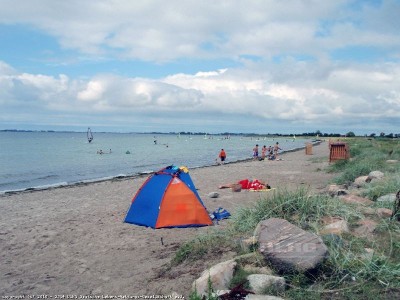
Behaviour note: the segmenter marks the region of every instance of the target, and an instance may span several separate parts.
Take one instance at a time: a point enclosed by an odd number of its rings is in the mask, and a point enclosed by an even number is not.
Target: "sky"
[[[201,0],[95,0],[73,0],[65,1],[43,0],[0,0],[0,129],[85,131],[89,126],[94,131],[123,132],[182,132],[291,133],[322,132],[344,134],[351,131],[358,135],[377,133],[400,133],[400,0],[339,0],[331,1],[309,0]]]

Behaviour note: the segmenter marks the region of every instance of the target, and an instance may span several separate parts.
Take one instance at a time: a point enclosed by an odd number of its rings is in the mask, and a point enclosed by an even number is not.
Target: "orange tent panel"
[[[207,212],[192,191],[178,178],[174,178],[170,183],[168,188],[167,188],[161,203],[159,215],[155,228],[174,226],[181,226],[193,224],[197,224],[212,225],[212,222]]]

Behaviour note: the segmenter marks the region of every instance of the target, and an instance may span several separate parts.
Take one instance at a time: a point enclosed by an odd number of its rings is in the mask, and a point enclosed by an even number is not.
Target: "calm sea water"
[[[251,158],[254,144],[272,146],[278,141],[281,147],[285,151],[303,147],[308,140],[298,138],[294,139],[279,139],[232,136],[228,139],[222,136],[216,135],[203,136],[197,135],[162,135],[144,134],[94,133],[94,139],[92,143],[88,143],[85,133],[45,132],[0,132],[0,194],[10,191],[15,191],[33,188],[41,189],[55,186],[102,180],[120,176],[130,176],[141,173],[156,171],[168,165],[184,165],[191,168],[213,165],[221,148],[225,149],[227,153],[227,163]],[[100,149],[106,154],[97,154]]]

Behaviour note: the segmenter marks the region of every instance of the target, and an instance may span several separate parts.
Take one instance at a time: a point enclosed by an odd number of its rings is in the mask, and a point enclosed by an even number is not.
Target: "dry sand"
[[[191,284],[208,265],[209,262],[186,263],[164,273],[165,265],[174,257],[174,253],[182,243],[189,240],[199,233],[208,231],[211,227],[176,229],[153,229],[122,223],[133,196],[147,177],[141,177],[45,190],[4,196],[0,198],[0,294],[5,300],[10,296],[24,295],[27,300],[30,296],[45,295],[47,299],[76,298],[93,294],[101,296],[109,295],[114,296],[169,295],[174,291],[187,297]],[[292,189],[301,186],[306,186],[315,191],[325,188],[332,175],[322,171],[328,164],[328,146],[326,142],[313,147],[313,155],[306,155],[304,150],[281,155],[282,161],[249,161],[190,170],[191,177],[208,210],[212,211],[221,206],[233,213],[238,206],[249,205],[264,195],[260,192],[233,192],[229,189],[217,190],[220,184],[235,182],[245,178],[257,178],[267,180],[272,187]],[[220,192],[220,198],[212,199],[207,196],[210,192]],[[221,256],[230,257],[234,254],[228,252]]]

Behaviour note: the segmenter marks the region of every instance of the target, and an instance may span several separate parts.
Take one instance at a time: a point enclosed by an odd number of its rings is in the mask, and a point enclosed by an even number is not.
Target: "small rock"
[[[372,220],[368,219],[365,219],[360,221],[356,224],[359,224],[360,226],[354,230],[355,235],[360,236],[367,236],[373,233],[376,228],[378,223]]]
[[[320,234],[333,234],[340,235],[344,233],[348,233],[349,231],[348,225],[347,221],[344,220],[340,220],[338,221],[325,226],[321,231]]]
[[[329,187],[327,189],[328,194],[333,197],[336,196],[343,195],[347,194],[347,192],[345,188],[341,186],[335,185],[337,184],[331,184],[333,185],[329,185]]]
[[[378,202],[394,202],[396,199],[396,195],[395,193],[391,193],[391,194],[384,195],[378,198],[377,201]]]
[[[208,197],[211,198],[218,198],[219,197],[219,193],[217,192],[212,192],[208,194]]]
[[[280,292],[285,290],[285,279],[282,277],[275,276],[262,274],[252,274],[247,277],[251,290],[258,294],[262,294],[266,288],[271,288],[275,290],[273,291],[277,291]]]
[[[367,176],[359,176],[361,177],[357,177],[354,181],[353,185],[357,187],[362,187],[366,185],[369,180],[369,177]]]
[[[336,222],[339,221],[344,220],[341,217],[337,216],[324,216],[321,220],[324,225],[328,225]]]
[[[229,290],[217,290],[214,294],[214,295],[219,297],[220,296],[226,294],[227,294],[231,291]],[[172,299],[176,299],[178,298],[174,298]]]
[[[394,164],[398,163],[398,160],[386,160],[386,163],[390,164]]]
[[[380,171],[371,171],[368,176],[369,179],[382,179],[384,177],[384,173],[383,173]]]
[[[354,195],[344,195],[346,196],[341,196],[340,198],[343,202],[351,204],[358,204],[367,206],[370,205],[374,204],[374,202],[370,200],[369,199]]]
[[[380,217],[386,218],[387,217],[391,217],[393,213],[391,209],[383,208],[378,208],[377,211],[377,215]]]
[[[237,264],[234,260],[227,260],[229,261],[222,262],[202,272],[200,279],[199,277],[194,283],[193,281],[192,289],[197,291],[198,294],[202,296],[207,295],[208,289],[208,284],[210,279],[213,289],[218,290],[216,289],[224,290],[228,288],[229,283],[233,276],[234,270]]]

